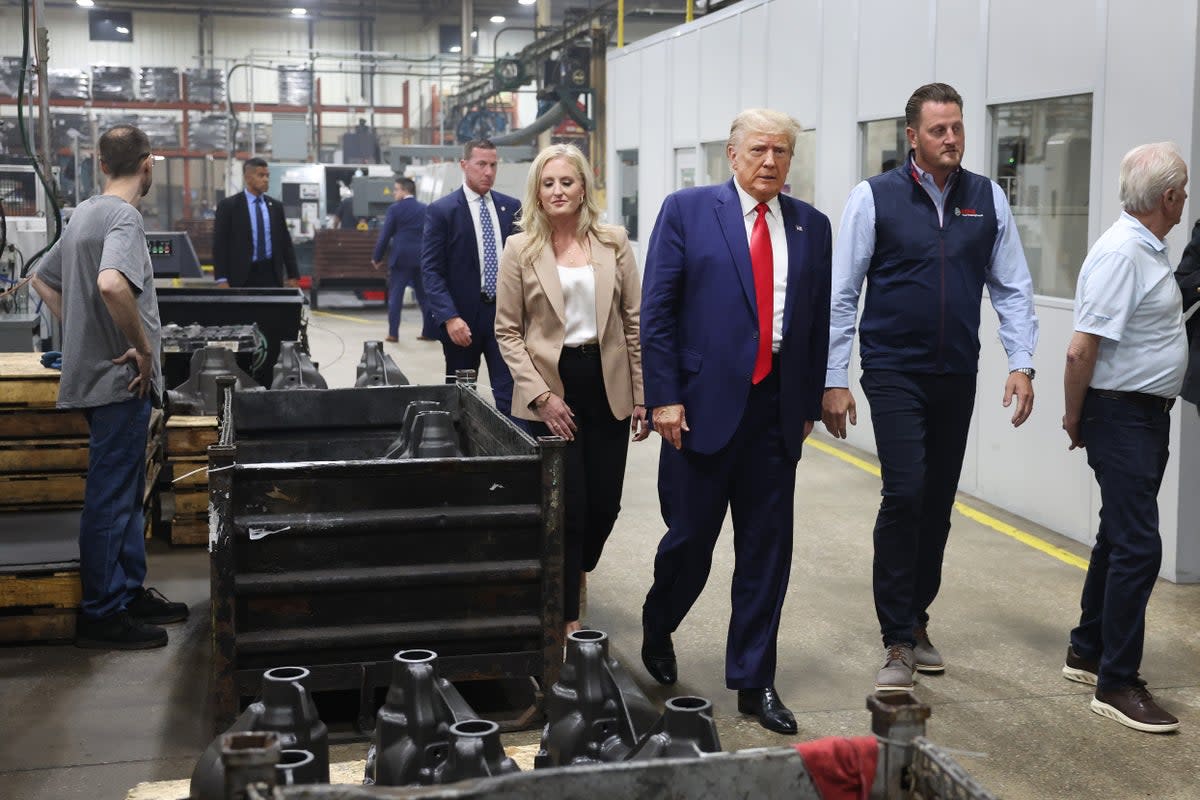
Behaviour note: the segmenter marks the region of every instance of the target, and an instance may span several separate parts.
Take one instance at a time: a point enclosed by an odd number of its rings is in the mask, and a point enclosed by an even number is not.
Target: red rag
[[[795,749],[799,752],[822,800],[867,800],[875,778],[878,759],[878,743],[874,736],[854,737],[828,737],[795,745]]]

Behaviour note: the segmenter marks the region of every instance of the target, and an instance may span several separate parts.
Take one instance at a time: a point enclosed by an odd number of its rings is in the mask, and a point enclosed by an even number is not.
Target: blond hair
[[[542,174],[547,164],[552,160],[563,159],[573,168],[584,189],[583,202],[579,207],[576,234],[581,240],[591,233],[602,243],[615,248],[619,227],[605,224],[600,221],[602,212],[595,194],[592,166],[578,147],[570,144],[556,144],[543,149],[531,164],[521,211],[515,225],[528,236],[521,252],[523,260],[530,261],[550,242],[552,230],[549,219],[540,202],[540,187]]]
[[[788,138],[790,149],[794,153],[796,141],[801,128],[800,122],[785,113],[766,108],[751,108],[743,111],[736,116],[731,125],[728,145],[736,148],[746,133],[754,133],[770,135],[782,135]]]

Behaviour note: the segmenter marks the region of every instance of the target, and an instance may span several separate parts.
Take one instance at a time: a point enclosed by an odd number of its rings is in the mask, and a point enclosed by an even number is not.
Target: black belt
[[[495,304],[496,300],[495,295],[490,295],[485,292],[481,291],[480,294],[480,301],[485,304]]]
[[[600,345],[597,343],[586,343],[575,346],[564,346],[562,355],[587,356],[600,356]]]
[[[1152,411],[1165,413],[1170,412],[1175,403],[1175,398],[1166,398],[1142,392],[1090,389],[1093,393],[1102,398],[1120,400],[1134,404]]]

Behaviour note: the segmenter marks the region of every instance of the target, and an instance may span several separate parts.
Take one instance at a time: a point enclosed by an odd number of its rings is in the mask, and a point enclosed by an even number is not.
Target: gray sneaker
[[[939,652],[929,639],[926,628],[922,626],[914,629],[915,644],[913,651],[915,658],[915,670],[923,673],[942,673],[945,669],[945,663]]]
[[[915,668],[915,660],[913,648],[905,644],[887,646],[884,656],[884,664],[877,674],[875,692],[890,692],[911,691],[914,687],[913,675]]]

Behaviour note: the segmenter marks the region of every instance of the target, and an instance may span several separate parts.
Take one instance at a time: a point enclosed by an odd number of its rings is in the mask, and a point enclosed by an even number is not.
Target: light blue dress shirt
[[[873,194],[868,181],[862,181],[852,191],[847,201],[833,253],[830,332],[826,388],[849,387],[848,373],[860,296],[875,247],[875,211]],[[999,185],[991,181],[997,220],[997,234],[985,280],[991,301],[1000,321],[999,335],[1007,353],[1010,370],[1031,367],[1038,336],[1038,324],[1034,310],[1032,281],[1008,201]],[[944,202],[958,176],[951,175],[944,190],[938,189],[932,175],[916,166],[910,153],[907,164],[917,171],[921,183],[936,206],[940,224],[944,224]]]
[[[264,230],[266,258],[271,259],[273,252],[271,234],[270,209],[266,201],[266,194],[257,196],[247,190],[243,190],[248,202],[248,210],[250,219],[251,239],[251,255],[253,261],[256,254],[257,232],[257,218],[255,204],[257,200],[262,199],[262,214]]]

